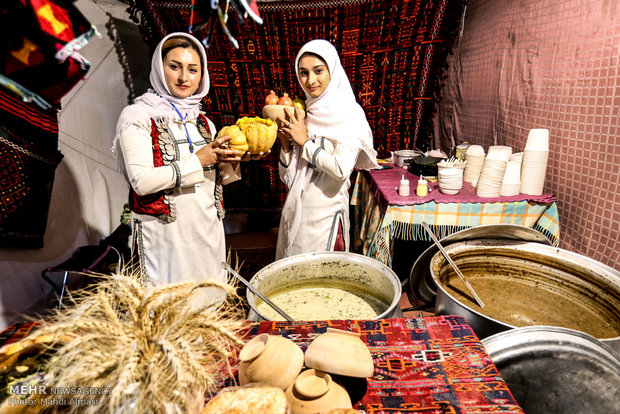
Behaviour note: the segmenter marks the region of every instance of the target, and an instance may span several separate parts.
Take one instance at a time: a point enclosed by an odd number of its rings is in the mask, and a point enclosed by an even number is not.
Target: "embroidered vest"
[[[164,222],[174,222],[176,218],[176,208],[172,189],[162,190],[156,193],[140,196],[131,187],[130,194],[130,206],[132,211],[139,214],[154,216]],[[153,153],[153,163],[155,167],[171,165],[174,169],[177,177],[176,186],[180,185],[181,181],[180,170],[177,163],[180,157],[180,152],[177,143],[165,122],[157,122],[151,118],[151,133]],[[208,145],[213,139],[211,128],[204,115],[200,114],[196,121],[197,128],[200,134],[205,140]],[[216,167],[216,183],[215,190],[216,208],[219,216],[222,220],[225,213],[223,208],[221,179],[219,171]]]

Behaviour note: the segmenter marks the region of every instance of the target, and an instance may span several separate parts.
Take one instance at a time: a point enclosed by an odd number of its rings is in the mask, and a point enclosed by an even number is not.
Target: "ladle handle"
[[[228,271],[232,274],[248,288],[252,293],[256,295],[271,307],[279,314],[283,317],[288,321],[293,321],[293,319],[285,312],[281,309],[274,303],[261,294],[257,289],[248,282],[225,262],[223,261],[221,264],[222,268]]]
[[[452,267],[458,276],[473,296],[480,307],[484,309],[485,304],[477,294],[473,288],[466,279],[457,266],[443,247],[430,228],[426,222],[422,222],[422,224],[425,229],[429,234],[434,242],[441,252],[445,258]]]

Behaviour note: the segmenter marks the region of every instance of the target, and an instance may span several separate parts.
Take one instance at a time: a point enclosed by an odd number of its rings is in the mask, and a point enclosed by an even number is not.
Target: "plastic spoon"
[[[478,304],[481,308],[485,308],[485,304],[477,294],[461,272],[458,268],[456,264],[445,250],[430,228],[426,222],[422,222],[422,224],[425,229],[429,234],[434,242],[441,252],[445,258],[452,267],[458,276],[475,299]]]
[[[221,267],[228,271],[232,274],[247,287],[250,291],[256,295],[283,317],[288,321],[293,321],[293,319],[285,312],[274,303],[263,295],[253,286],[234,270],[225,262],[221,262]]]

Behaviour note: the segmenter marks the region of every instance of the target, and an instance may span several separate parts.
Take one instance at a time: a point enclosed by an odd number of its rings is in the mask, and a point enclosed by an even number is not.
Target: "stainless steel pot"
[[[620,272],[590,258],[564,250],[536,243],[506,240],[481,239],[455,243],[446,246],[446,250],[487,306],[483,309],[459,293],[453,270],[440,253],[435,254],[431,260],[430,267],[433,279],[437,286],[435,309],[437,314],[456,314],[464,317],[481,339],[518,326],[539,325],[554,325],[589,333],[616,349],[620,349]]]
[[[618,393],[620,386],[620,355],[604,343],[587,334],[566,328],[543,326],[533,326],[514,329],[496,334],[482,340],[483,345],[521,408],[528,414],[563,414],[620,413],[620,399]]]
[[[264,295],[268,297],[273,293],[300,282],[309,283],[316,281],[318,287],[327,279],[335,279],[351,285],[357,285],[367,293],[372,295],[383,302],[389,304],[386,310],[374,319],[379,319],[403,316],[399,303],[401,295],[401,284],[397,275],[389,268],[383,264],[369,257],[349,252],[318,252],[296,255],[279,260],[259,270],[250,280],[250,284],[256,288]],[[257,298],[250,290],[246,291],[248,303],[251,309],[248,315],[248,320],[270,320],[265,315],[261,314],[256,305]]]
[[[398,150],[394,152],[394,163],[398,166],[402,168],[407,168],[407,161],[408,161],[414,158],[423,155],[419,151],[415,150]]]

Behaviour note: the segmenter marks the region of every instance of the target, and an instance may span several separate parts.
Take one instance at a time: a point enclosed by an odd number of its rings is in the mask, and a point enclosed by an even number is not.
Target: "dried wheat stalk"
[[[137,280],[136,273],[125,270],[125,274],[103,275],[94,290],[85,290],[70,298],[71,303],[42,324],[32,336],[51,335],[59,340],[50,346],[55,350],[46,369],[50,387],[105,387],[110,389],[109,395],[62,395],[68,402],[71,397],[98,399],[97,405],[63,407],[63,412],[100,413],[138,412],[143,413],[181,413],[194,412],[202,407],[204,395],[215,391],[218,378],[230,371],[228,360],[243,344],[240,337],[244,317],[234,285],[211,280],[182,283],[161,287],[147,287]],[[201,296],[208,289],[220,288],[226,294],[226,298],[204,300]]]

